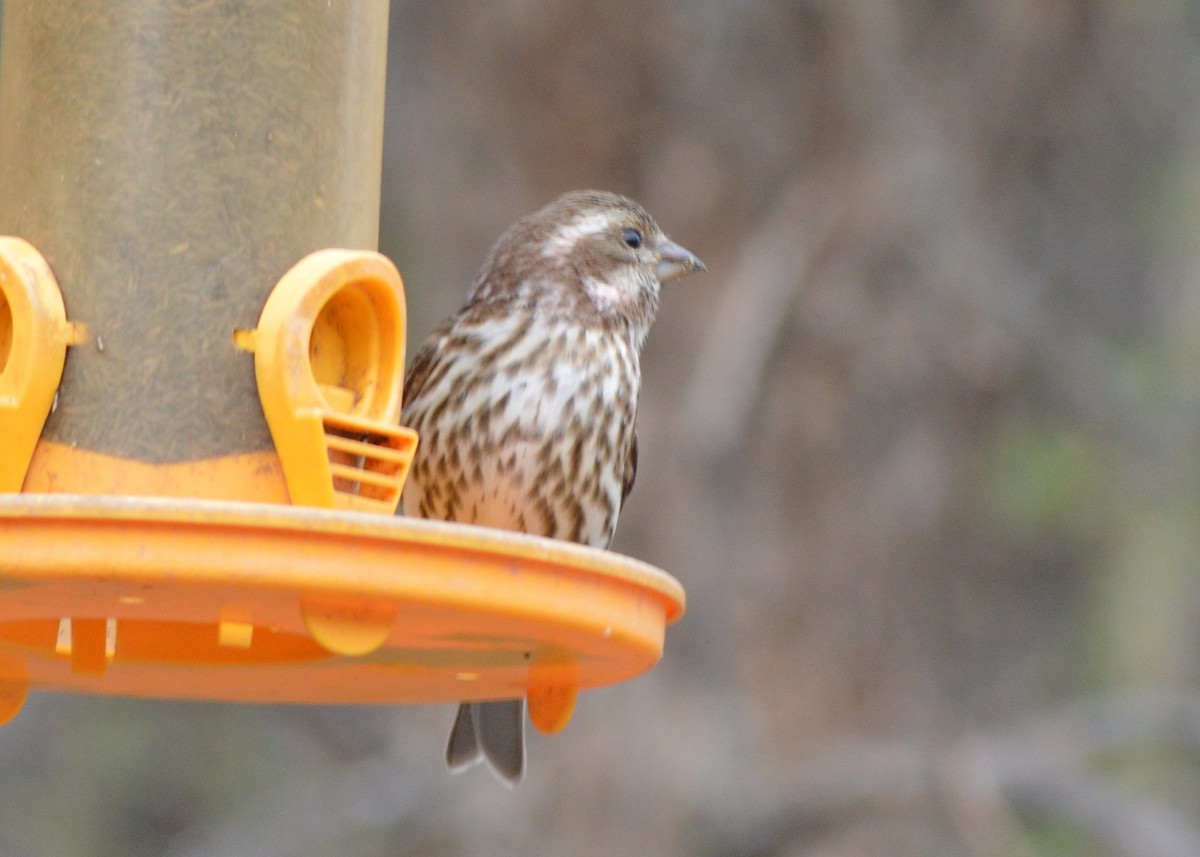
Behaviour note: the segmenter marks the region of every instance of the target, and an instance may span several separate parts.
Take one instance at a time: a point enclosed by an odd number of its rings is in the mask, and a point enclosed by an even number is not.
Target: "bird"
[[[587,190],[568,192],[509,227],[492,246],[460,309],[437,327],[419,347],[405,379],[401,421],[420,437],[402,496],[403,515],[499,528],[606,549],[612,541],[620,510],[633,485],[637,467],[636,419],[640,392],[642,349],[660,306],[660,284],[706,268],[696,255],[668,238],[642,206],[625,196],[605,191]],[[484,761],[507,786],[519,784],[525,771],[524,699],[461,703],[446,748],[446,764],[454,773]]]

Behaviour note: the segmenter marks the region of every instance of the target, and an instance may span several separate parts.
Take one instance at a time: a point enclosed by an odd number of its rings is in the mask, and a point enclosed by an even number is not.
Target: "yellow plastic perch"
[[[646,564],[605,551],[517,534],[419,520],[266,505],[148,498],[0,495],[0,555],[5,556],[5,597],[0,600],[0,723],[16,715],[29,689],[170,698],[307,703],[397,703],[528,697],[532,721],[544,731],[557,731],[569,718],[577,690],[615,683],[649,670],[661,657],[666,626],[684,613],[684,591],[673,578]]]

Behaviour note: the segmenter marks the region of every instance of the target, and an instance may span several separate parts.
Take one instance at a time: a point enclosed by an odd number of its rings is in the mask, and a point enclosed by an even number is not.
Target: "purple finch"
[[[421,437],[403,495],[404,514],[511,530],[606,548],[612,539],[621,505],[633,485],[637,461],[635,425],[640,385],[640,352],[659,306],[660,283],[705,267],[694,254],[668,239],[643,208],[627,198],[606,192],[584,191],[567,194],[511,226],[493,246],[461,309],[431,333],[416,355],[405,382],[402,421]],[[505,783],[519,783],[524,771],[524,699],[462,703],[445,753],[451,770],[460,770],[484,759]]]

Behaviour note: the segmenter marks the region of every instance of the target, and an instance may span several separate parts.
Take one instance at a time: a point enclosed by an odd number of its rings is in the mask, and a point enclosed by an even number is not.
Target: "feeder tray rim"
[[[683,617],[686,595],[681,584],[667,572],[640,560],[615,552],[556,539],[474,525],[374,513],[235,501],[115,495],[13,494],[0,496],[0,534],[7,523],[30,518],[48,520],[181,525],[201,529],[235,527],[390,541],[413,537],[430,547],[474,553],[511,553],[515,559],[550,564],[559,563],[652,591],[664,601],[668,625]]]

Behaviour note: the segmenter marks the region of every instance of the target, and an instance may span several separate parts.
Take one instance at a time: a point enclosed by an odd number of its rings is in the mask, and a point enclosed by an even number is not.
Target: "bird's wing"
[[[449,327],[449,320],[441,325],[425,341],[410,365],[404,383],[402,407],[407,407],[424,389],[428,378],[444,346]]]
[[[636,475],[638,454],[638,444],[636,431],[635,429],[633,436],[628,456],[626,458],[624,472],[622,476],[622,492],[621,503],[622,507],[633,487]]]

